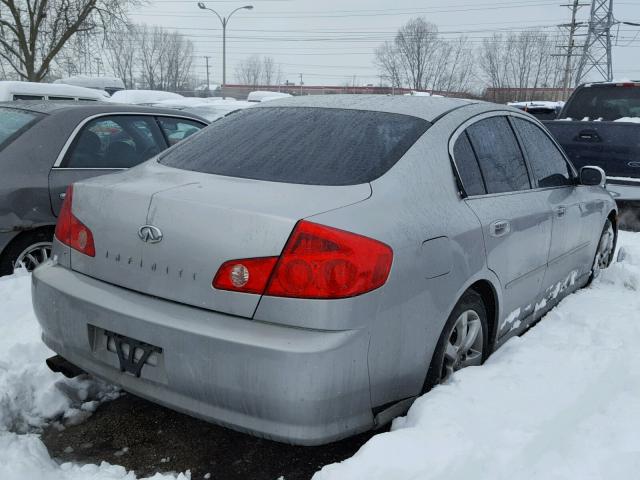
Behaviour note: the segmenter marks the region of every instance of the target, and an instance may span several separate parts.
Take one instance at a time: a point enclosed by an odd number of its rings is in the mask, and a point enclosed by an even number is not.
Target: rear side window
[[[63,166],[67,168],[129,168],[137,165],[157,154],[166,148],[165,142],[153,117],[149,116],[133,116],[125,115],[101,117],[90,121],[76,138],[72,146],[66,155]]]
[[[506,117],[492,117],[480,121],[468,127],[467,131],[469,138],[477,157],[486,185],[488,193],[499,193],[526,190],[531,188],[529,177],[524,159],[514,133]]]
[[[538,186],[542,188],[549,187],[568,186],[573,184],[572,179],[573,176],[569,166],[564,157],[553,142],[549,138],[538,126],[530,122],[516,118],[513,119],[514,125],[519,134],[528,159]]]
[[[486,190],[480,169],[474,152],[465,131],[464,131],[456,141],[453,152],[455,163],[466,194],[469,196],[486,194]]]
[[[212,174],[268,181],[317,185],[352,185],[372,181],[389,170],[430,126],[429,122],[411,116],[371,111],[298,107],[258,107],[240,111],[215,122],[193,138],[169,151],[160,159],[160,163],[172,167]]]
[[[25,130],[26,130],[31,123],[37,121],[40,115],[28,111],[6,108],[0,108],[0,150],[5,147]]]
[[[169,145],[172,146],[196,133],[205,126],[201,123],[190,120],[171,117],[158,117],[158,120]]]

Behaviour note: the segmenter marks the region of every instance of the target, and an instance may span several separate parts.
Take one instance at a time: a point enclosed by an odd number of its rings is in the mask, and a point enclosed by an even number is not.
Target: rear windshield
[[[601,119],[607,121],[612,121],[623,118],[630,117],[640,117],[640,87],[593,86],[580,89],[575,93],[562,116],[578,120],[588,119],[593,120]]]
[[[31,123],[36,121],[40,115],[32,112],[21,110],[0,107],[0,150],[5,147],[25,130]]]
[[[374,180],[389,170],[430,126],[429,122],[411,116],[370,111],[298,107],[256,107],[238,112],[215,122],[188,141],[170,150],[160,159],[160,163],[168,166],[205,173],[267,181],[319,185],[353,185]]]

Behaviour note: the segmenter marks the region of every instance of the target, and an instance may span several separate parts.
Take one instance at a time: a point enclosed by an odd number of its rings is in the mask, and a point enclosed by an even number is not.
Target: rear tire
[[[50,257],[54,232],[53,228],[44,228],[21,234],[17,237],[8,245],[0,258],[0,276],[12,274],[15,268],[18,263],[24,263],[28,271],[31,271]]]
[[[447,321],[439,339],[427,373],[423,391],[426,392],[438,384],[448,381],[454,372],[468,366],[481,365],[489,355],[489,332],[486,308],[481,296],[475,290],[468,290],[457,303]]]

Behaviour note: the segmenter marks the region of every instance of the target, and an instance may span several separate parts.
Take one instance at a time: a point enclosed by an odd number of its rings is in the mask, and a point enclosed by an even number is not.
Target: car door
[[[488,114],[472,120],[471,124],[464,125],[455,140],[453,155],[467,196],[465,200],[482,224],[488,269],[494,272],[500,281],[503,297],[498,333],[499,338],[519,328],[532,318],[544,278],[551,239],[552,220],[546,196],[532,189],[528,168],[512,127],[504,114]],[[468,172],[474,169],[473,164],[477,163],[477,171],[470,180]]]
[[[53,213],[57,216],[67,187],[71,183],[95,176],[111,173],[135,166],[166,149],[168,145],[153,115],[120,115],[105,115],[90,120],[84,125],[70,138],[49,175],[49,188]]]
[[[582,195],[575,171],[557,145],[541,127],[524,117],[512,117],[511,120],[523,148],[533,176],[534,186],[540,193],[546,196],[552,215],[552,232],[547,271],[544,282],[545,298],[544,303],[551,305],[561,292],[575,285],[579,277],[589,273],[592,259],[590,232],[594,217],[599,219],[601,215],[600,209],[594,208]]]

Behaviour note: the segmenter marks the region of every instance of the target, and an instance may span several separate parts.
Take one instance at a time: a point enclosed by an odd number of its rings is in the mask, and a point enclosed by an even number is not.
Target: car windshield
[[[0,107],[0,149],[5,147],[19,135],[22,131],[39,117],[39,115],[35,113],[16,109]]]
[[[574,96],[563,115],[564,117],[576,120],[582,120],[587,118],[591,120],[601,119],[607,121],[613,121],[623,118],[636,117],[640,117],[640,87],[593,86],[579,90]]]
[[[412,116],[372,111],[323,108],[293,107],[260,107],[243,110],[215,122],[188,141],[173,148],[161,157],[160,163],[168,166],[205,173],[267,181],[317,185],[353,185],[374,180],[389,170],[430,126],[429,122]]]

